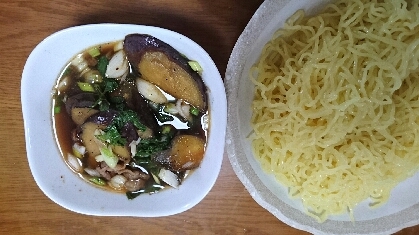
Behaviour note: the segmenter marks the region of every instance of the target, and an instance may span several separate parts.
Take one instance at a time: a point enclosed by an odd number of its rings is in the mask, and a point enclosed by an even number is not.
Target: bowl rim
[[[154,26],[127,24],[102,23],[75,26],[58,31],[45,38],[33,49],[28,58],[23,69],[21,81],[21,101],[28,163],[34,180],[44,194],[54,202],[67,209],[81,214],[101,216],[118,216],[155,217],[172,215],[183,212],[195,206],[207,195],[214,185],[220,172],[224,153],[227,113],[226,94],[222,78],[214,62],[206,51],[199,45],[188,37],[170,30]],[[153,195],[142,195],[133,200],[128,200],[124,194],[110,192],[88,184],[76,174],[70,170],[64,162],[53,135],[52,122],[52,89],[61,71],[71,58],[88,47],[107,42],[122,40],[124,36],[131,33],[140,33],[149,34],[166,42],[188,57],[198,61],[203,68],[202,77],[207,87],[210,125],[205,156],[201,166],[186,179],[178,189],[165,190]],[[53,144],[53,147],[43,147]],[[198,182],[201,187],[195,187]]]

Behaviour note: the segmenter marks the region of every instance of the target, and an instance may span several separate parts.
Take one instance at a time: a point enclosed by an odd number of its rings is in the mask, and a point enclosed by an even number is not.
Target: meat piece
[[[99,166],[96,169],[102,177],[108,180],[110,180],[113,176],[118,175],[116,174],[122,175],[128,179],[129,180],[134,180],[132,181],[138,180],[142,180],[146,181],[151,177],[148,174],[136,169],[131,169],[127,168],[127,164],[128,162],[126,159],[125,162],[122,162],[118,163],[114,169],[110,168],[105,162],[101,162]]]
[[[140,189],[145,187],[145,185],[146,181],[141,179],[136,179],[138,180],[128,180],[124,185],[127,191],[131,191],[132,192],[140,190]]]
[[[149,175],[141,171],[137,170],[124,169],[124,170],[118,172],[119,174],[123,174],[128,180],[135,180],[140,179],[147,180],[151,177]]]

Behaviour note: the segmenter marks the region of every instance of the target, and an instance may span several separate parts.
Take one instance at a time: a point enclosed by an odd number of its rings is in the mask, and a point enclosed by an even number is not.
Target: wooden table
[[[236,176],[226,156],[217,182],[205,199],[195,207],[181,214],[160,218],[99,217],[76,214],[61,207],[47,198],[36,185],[30,171],[26,155],[20,96],[21,74],[27,57],[34,47],[43,39],[54,32],[71,26],[102,22],[141,24],[158,26],[179,32],[189,37],[201,45],[212,57],[219,69],[220,73],[224,76],[229,56],[237,39],[262,0],[248,0],[244,1],[230,0],[159,0],[147,1],[143,0],[131,1],[124,0],[112,1],[79,0],[67,1],[59,1],[41,0],[37,1],[3,0],[0,3],[0,101],[0,232],[6,234],[228,234],[308,234],[283,223],[261,207],[253,200]],[[419,225],[399,232],[398,234],[419,234]]]

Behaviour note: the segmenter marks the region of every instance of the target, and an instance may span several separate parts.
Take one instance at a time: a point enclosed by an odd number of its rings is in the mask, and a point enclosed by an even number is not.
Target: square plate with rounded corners
[[[212,188],[218,176],[223,159],[226,124],[226,96],[222,79],[216,66],[205,50],[190,39],[178,33],[165,29],[149,26],[121,24],[95,24],[74,27],[62,30],[49,36],[36,46],[28,58],[23,71],[21,87],[21,98],[25,132],[27,155],[30,168],[36,182],[42,191],[52,200],[63,207],[75,212],[89,215],[154,217],[171,215],[185,211],[191,208],[201,201]],[[113,193],[93,186],[83,180],[69,169],[62,158],[54,137],[52,125],[52,90],[61,71],[71,58],[88,47],[107,42],[122,40],[126,35],[133,33],[149,34],[166,42],[191,59],[198,61],[203,69],[202,77],[207,87],[209,110],[209,135],[204,159],[199,168],[192,173],[182,184],[178,189],[168,189],[152,195],[145,194],[129,201],[124,194]]]

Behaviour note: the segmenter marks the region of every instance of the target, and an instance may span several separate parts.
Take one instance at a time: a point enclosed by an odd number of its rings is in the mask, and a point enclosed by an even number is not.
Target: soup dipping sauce
[[[202,201],[215,184],[220,171],[223,159],[227,116],[226,95],[223,81],[217,67],[209,54],[198,44],[189,38],[176,32],[158,27],[139,25],[106,23],[71,27],[61,30],[50,35],[40,42],[29,55],[22,73],[21,94],[27,156],[29,166],[35,182],[46,196],[54,202],[68,210],[86,215],[105,216],[157,217],[178,214],[190,209]],[[139,33],[151,35],[156,38],[169,44],[184,56],[198,62],[203,71],[193,73],[201,77],[205,86],[205,100],[206,110],[202,111],[201,125],[205,135],[205,154],[198,167],[184,172],[188,173],[186,179],[180,174],[181,182],[178,188],[173,188],[159,178],[161,184],[167,188],[156,193],[143,193],[134,200],[127,200],[126,189],[116,190],[108,186],[108,181],[105,186],[98,186],[90,181],[83,180],[80,176],[91,177],[82,169],[75,172],[69,165],[65,152],[74,155],[72,142],[65,144],[65,138],[72,141],[72,137],[65,134],[59,135],[58,118],[66,116],[66,105],[58,105],[57,93],[58,78],[63,74],[64,68],[79,54],[96,45],[101,45],[118,41],[124,42],[126,36]],[[171,99],[177,98],[184,93],[178,94],[162,91]],[[67,133],[73,133],[72,120],[63,127],[72,126]],[[129,73],[139,74],[137,69],[132,66]],[[186,97],[181,97],[184,105],[193,101],[186,101]],[[188,130],[177,127],[178,132],[183,132]],[[142,72],[142,78],[145,79],[147,72]],[[184,121],[178,123],[187,126],[188,122]],[[80,163],[84,163],[81,158],[75,158]],[[188,91],[192,90],[191,85],[187,85]],[[61,109],[54,114],[52,109]],[[158,43],[150,38],[149,42]],[[125,57],[130,58],[128,52]],[[57,136],[60,141],[57,145]],[[66,145],[68,150],[63,150]],[[171,87],[167,85],[166,90]]]
[[[105,189],[126,194],[128,198],[132,199],[143,193],[155,193],[166,187],[178,188],[186,177],[201,164],[206,148],[209,120],[206,87],[200,75],[202,68],[197,62],[187,58],[168,44],[150,35],[144,34],[129,34],[122,40],[93,46],[75,55],[62,71],[54,88],[52,111],[53,126],[57,143],[65,161],[70,168],[87,182]]]

